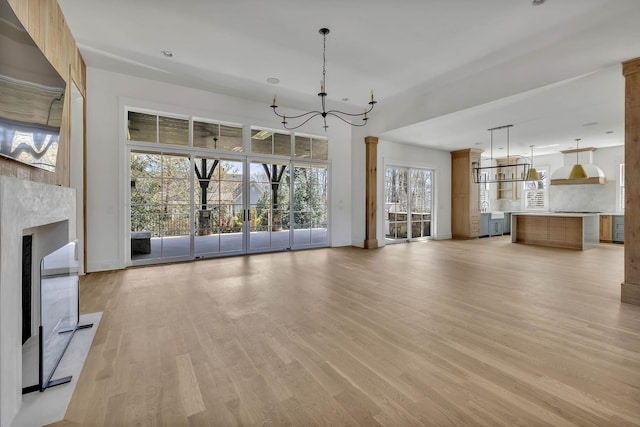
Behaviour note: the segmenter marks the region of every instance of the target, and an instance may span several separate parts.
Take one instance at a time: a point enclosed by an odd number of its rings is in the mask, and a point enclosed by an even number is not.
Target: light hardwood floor
[[[507,236],[473,241],[434,241],[390,246],[376,250],[343,248],[277,253],[90,274],[81,282],[81,313],[105,311],[100,326],[62,426],[266,426],[361,425],[365,426],[462,425],[550,425],[615,426],[640,425],[640,307],[620,303],[620,285],[623,275],[623,246],[607,244],[585,252],[511,244]]]

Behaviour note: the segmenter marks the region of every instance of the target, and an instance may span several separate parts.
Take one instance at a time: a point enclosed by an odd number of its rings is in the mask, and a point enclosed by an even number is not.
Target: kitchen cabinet
[[[504,215],[503,230],[503,234],[511,234],[511,213],[509,212],[505,212]]]
[[[624,243],[624,215],[612,215],[612,241],[616,243]]]
[[[451,213],[452,235],[453,239],[463,239],[476,238],[480,236],[480,211],[479,184],[473,183],[472,170],[473,167],[478,167],[480,163],[481,150],[473,149],[465,149],[451,152],[452,172],[451,171],[452,206]]]
[[[600,234],[599,236],[600,242],[608,243],[612,243],[612,232],[613,228],[612,225],[612,215],[600,215],[599,221],[600,223]]]
[[[481,213],[480,226],[480,237],[488,236],[489,234],[489,226],[491,213]]]
[[[516,181],[510,182],[497,182],[497,200],[518,200],[518,187],[523,183]],[[505,166],[505,165],[517,163],[518,157],[513,157],[496,159],[497,166],[502,166],[497,169],[498,179],[509,179],[514,177],[517,172],[517,168],[513,166]]]
[[[491,219],[489,225],[489,235],[492,236],[501,235],[503,234],[503,230],[504,218],[500,218],[498,219]]]
[[[480,237],[490,236],[498,236],[503,234],[505,218],[492,218],[492,213],[481,213],[480,228]]]

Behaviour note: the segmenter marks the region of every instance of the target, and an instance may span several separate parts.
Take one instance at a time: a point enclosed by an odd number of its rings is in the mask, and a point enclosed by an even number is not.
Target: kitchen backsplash
[[[602,185],[595,184],[577,185],[560,185],[550,186],[549,191],[549,210],[554,211],[560,210],[594,212],[610,212],[612,213],[616,211],[616,199],[617,183],[614,181],[610,181]]]
[[[616,194],[618,189],[616,181],[609,181],[603,185],[596,184],[578,185],[558,185],[550,186],[549,191],[549,211],[573,211],[596,212],[604,212],[613,213],[619,211],[616,207]],[[523,210],[521,199],[513,200],[496,200],[492,200],[488,212],[492,210],[510,212]]]

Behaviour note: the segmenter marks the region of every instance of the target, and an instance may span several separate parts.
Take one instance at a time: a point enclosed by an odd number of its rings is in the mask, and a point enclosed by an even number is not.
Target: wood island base
[[[520,243],[579,250],[586,250],[598,246],[599,242],[599,222],[597,214],[537,213],[512,213],[511,235],[513,243]]]

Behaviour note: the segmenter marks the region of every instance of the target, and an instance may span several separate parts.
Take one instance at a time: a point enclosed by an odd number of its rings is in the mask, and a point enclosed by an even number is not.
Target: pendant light
[[[473,166],[472,171],[473,183],[503,183],[520,182],[525,181],[531,164],[526,161],[524,157],[510,155],[510,150],[509,129],[514,125],[504,125],[488,129],[491,136],[491,149],[490,166]],[[494,167],[493,148],[493,133],[498,130],[506,130],[506,146],[507,156],[505,160]]]
[[[540,176],[538,172],[533,165],[533,149],[534,145],[530,145],[531,151],[531,166],[528,171],[527,174],[525,181],[540,181]]]
[[[576,163],[573,167],[568,177],[569,180],[584,179],[589,178],[585,171],[583,167],[579,162],[578,158],[579,150],[579,143],[580,139],[579,138],[575,140],[576,142]]]

